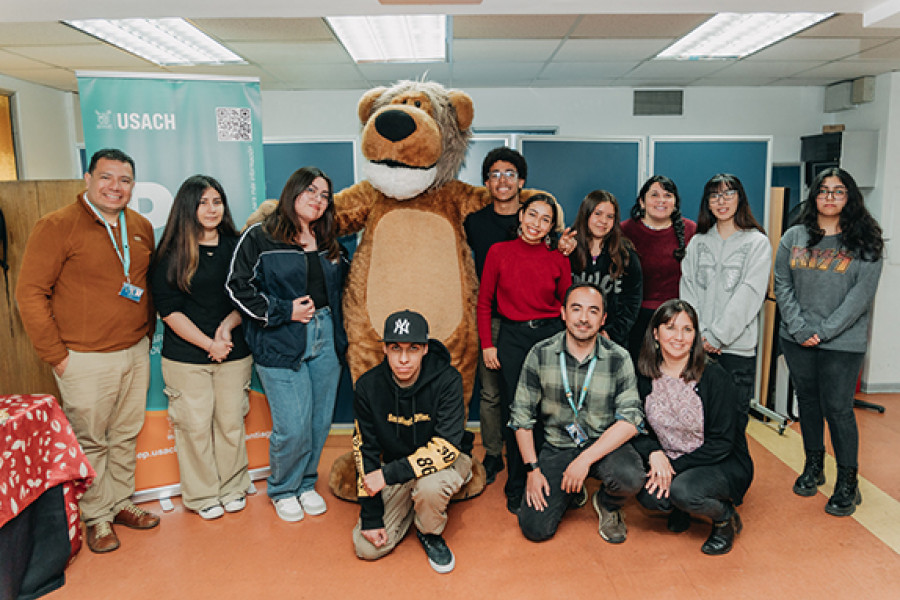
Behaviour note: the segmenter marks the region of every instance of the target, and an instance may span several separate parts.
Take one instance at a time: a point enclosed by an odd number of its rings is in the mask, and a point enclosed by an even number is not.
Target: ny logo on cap
[[[406,334],[408,336],[409,332],[410,323],[408,319],[398,319],[395,323],[394,330],[394,334],[402,335]]]

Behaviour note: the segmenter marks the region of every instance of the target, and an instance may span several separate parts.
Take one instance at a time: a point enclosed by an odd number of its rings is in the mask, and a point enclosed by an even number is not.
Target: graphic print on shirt
[[[573,283],[590,283],[596,285],[602,290],[605,295],[615,294],[616,295],[621,294],[622,290],[622,278],[614,279],[608,272],[602,275],[598,272],[589,273],[583,272],[579,275],[573,275]]]
[[[702,241],[698,241],[697,277],[696,275],[697,284],[703,289],[708,289],[715,279],[722,279],[722,289],[730,293],[740,283],[747,257],[752,248],[752,243],[746,243],[737,248],[721,261],[721,269],[718,274],[716,268],[718,261],[715,253],[708,244]]]
[[[848,269],[853,260],[852,256],[847,253],[842,249],[811,249],[800,246],[793,246],[791,252],[791,258],[790,265],[792,269],[804,269],[826,271],[831,270],[836,273],[841,274],[845,273]]]

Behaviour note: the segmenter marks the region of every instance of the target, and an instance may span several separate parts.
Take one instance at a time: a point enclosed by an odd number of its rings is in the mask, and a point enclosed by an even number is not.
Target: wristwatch
[[[525,463],[524,467],[526,472],[531,472],[539,468],[539,464],[536,462],[532,462],[528,463]]]

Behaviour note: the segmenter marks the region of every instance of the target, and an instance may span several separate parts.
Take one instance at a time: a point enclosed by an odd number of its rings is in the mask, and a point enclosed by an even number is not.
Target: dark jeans
[[[790,377],[797,394],[800,422],[804,449],[807,453],[824,450],[824,428],[823,421],[827,421],[837,463],[842,466],[858,467],[858,454],[859,434],[853,408],[854,391],[865,353],[860,353],[828,350],[815,347],[807,348],[781,337],[782,350],[790,371]]]
[[[576,448],[558,448],[545,443],[539,457],[539,466],[550,487],[550,493],[547,499],[547,505],[543,511],[538,511],[528,505],[524,498],[518,514],[520,528],[527,539],[534,541],[544,541],[553,536],[574,495],[564,492],[561,487],[563,474],[567,467],[584,450]],[[600,503],[609,510],[619,510],[624,504],[626,499],[639,491],[645,480],[645,474],[640,457],[630,443],[626,443],[590,466],[588,476],[600,479],[603,484],[600,489]]]
[[[671,482],[669,498],[658,498],[642,487],[637,496],[638,501],[647,509],[668,512],[675,507],[687,513],[706,517],[714,521],[724,521],[732,515],[733,503],[729,493],[729,482],[724,470],[719,464],[689,469],[676,475]]]
[[[725,369],[730,374],[735,385],[738,389],[741,395],[745,399],[744,412],[748,411],[750,402],[754,395],[755,389],[756,363],[756,357],[747,357],[723,352],[721,355],[710,355],[711,360],[715,361]]]
[[[636,369],[638,359],[645,334],[655,310],[641,307],[636,318],[636,320],[629,334],[628,345],[628,351],[632,358],[633,363]]]
[[[501,365],[500,373],[501,417],[503,425],[503,435],[507,453],[508,478],[504,489],[507,498],[518,499],[524,494],[526,473],[513,430],[508,427],[511,408],[522,367],[528,352],[534,344],[555,334],[563,329],[562,319],[550,319],[544,321],[536,328],[506,320],[501,321],[497,341],[498,359]],[[544,439],[542,426],[538,423],[533,430],[536,451],[540,451]]]

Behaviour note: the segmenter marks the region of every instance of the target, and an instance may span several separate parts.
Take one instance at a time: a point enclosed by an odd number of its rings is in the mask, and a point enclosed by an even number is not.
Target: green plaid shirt
[[[528,353],[521,372],[511,412],[509,426],[513,429],[533,429],[539,412],[544,427],[546,441],[555,447],[570,448],[577,446],[564,427],[575,421],[575,414],[566,398],[560,368],[559,354],[564,352],[567,376],[573,396],[573,403],[577,406],[591,358],[597,356],[597,361],[583,405],[578,414],[578,422],[592,442],[617,420],[625,420],[640,429],[644,420],[631,358],[625,349],[599,335],[593,353],[580,362],[571,355],[565,347],[565,330],[536,344]]]

